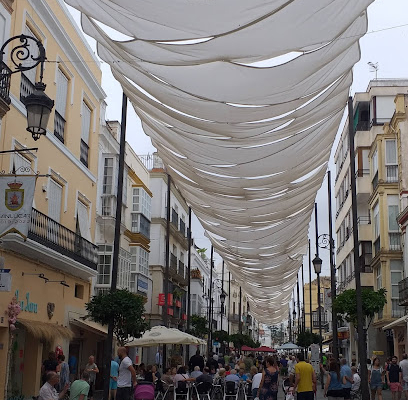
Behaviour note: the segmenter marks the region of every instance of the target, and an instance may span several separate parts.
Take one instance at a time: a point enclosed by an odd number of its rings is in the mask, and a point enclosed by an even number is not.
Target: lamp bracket
[[[322,234],[318,236],[318,247],[325,249],[330,249],[330,244],[332,241],[333,248],[334,250],[334,240],[330,238],[330,235],[326,234]]]

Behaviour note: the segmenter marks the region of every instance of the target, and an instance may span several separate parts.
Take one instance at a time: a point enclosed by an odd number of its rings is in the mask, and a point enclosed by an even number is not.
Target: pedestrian
[[[90,386],[88,382],[89,378],[89,374],[85,369],[81,375],[81,379],[76,380],[71,384],[70,391],[70,395],[69,399],[72,400],[86,400],[88,396],[90,388]]]
[[[65,357],[63,354],[59,354],[57,358],[58,364],[56,368],[56,372],[57,372],[60,378],[59,380],[59,384],[58,391],[61,392],[65,386],[66,384],[70,382],[70,373],[69,366],[65,361]]]
[[[277,400],[279,371],[278,367],[275,363],[273,357],[268,356],[265,361],[266,367],[262,373],[262,378],[257,392],[257,396],[261,400]]]
[[[42,378],[43,384],[46,383],[46,376],[48,372],[55,372],[57,371],[58,361],[57,361],[55,353],[51,351],[48,355],[48,359],[44,360],[43,364],[42,365]]]
[[[344,397],[344,391],[341,376],[339,365],[336,361],[332,360],[329,365],[329,373],[327,376],[324,392],[324,397],[326,397],[330,400],[340,399]]]
[[[252,399],[255,399],[257,396],[258,391],[262,378],[263,375],[262,372],[257,372],[252,378]]]
[[[70,385],[67,384],[59,394],[55,388],[55,387],[59,382],[59,375],[54,371],[49,371],[45,376],[46,381],[41,388],[39,392],[38,400],[60,400],[64,398]]]
[[[132,390],[137,384],[136,373],[131,360],[127,355],[127,351],[125,347],[119,347],[117,352],[120,360],[118,375],[117,387],[116,400],[129,400],[132,394]]]
[[[408,400],[408,356],[407,354],[403,354],[403,358],[400,363],[399,365],[401,369],[402,373],[402,379],[403,391],[405,395],[406,400]]]
[[[282,376],[287,376],[288,372],[288,360],[286,359],[286,355],[282,355],[281,359],[280,359],[279,363],[281,367],[281,368],[280,372]]]
[[[117,384],[118,377],[119,373],[119,364],[115,361],[113,356],[111,361],[110,380],[110,399],[116,400]]]
[[[384,371],[380,364],[380,360],[378,358],[374,358],[371,366],[369,369],[369,382],[371,393],[371,400],[375,400],[376,393],[378,397],[378,400],[382,400],[382,389],[385,382],[384,381],[385,372]]]
[[[346,358],[342,358],[341,361],[341,368],[340,370],[341,380],[343,387],[344,398],[345,400],[349,400],[351,397],[350,392],[351,394],[351,389],[353,381],[353,375],[350,367],[348,366]]]
[[[91,355],[88,360],[88,364],[86,364],[85,369],[89,374],[89,383],[90,387],[88,396],[89,400],[93,400],[93,393],[94,385],[96,381],[96,374],[99,373],[99,369],[95,363],[95,356]]]
[[[305,362],[304,354],[300,352],[297,356],[297,363],[295,367],[295,381],[294,390],[297,391],[297,400],[314,400],[314,393],[316,390],[316,374],[311,364]]]
[[[397,362],[398,358],[394,355],[391,360],[391,364],[388,364],[386,374],[392,394],[392,400],[400,400],[402,392],[402,384],[401,386],[402,378],[402,371],[400,367]]]
[[[209,358],[206,364],[206,366],[210,369],[210,373],[215,373],[218,368],[218,362],[214,357],[214,353],[210,353]]]
[[[163,350],[160,348],[159,348],[156,354],[155,358],[155,362],[158,367],[161,368],[163,363]]]
[[[195,366],[193,372],[191,372],[190,376],[195,379],[203,373],[200,371],[200,367],[199,366]]]
[[[205,367],[202,374],[197,377],[195,381],[197,382],[195,383],[213,383],[213,379],[211,375],[210,376],[210,371],[208,367]]]
[[[77,378],[77,358],[75,355],[71,354],[69,357],[68,362],[68,364],[70,372],[70,381],[72,382],[76,380]]]
[[[354,366],[350,369],[352,370],[353,378],[353,382],[351,390],[351,397],[354,398],[356,397],[360,389],[361,382],[361,378],[357,372],[357,368]]]
[[[190,359],[189,362],[189,369],[190,371],[194,371],[196,366],[198,366],[200,371],[203,371],[204,367],[204,359],[202,355],[201,356],[200,351],[198,348],[196,352]]]
[[[290,381],[291,386],[292,385],[294,384],[295,374],[296,358],[292,355],[289,356],[288,365],[288,373]]]

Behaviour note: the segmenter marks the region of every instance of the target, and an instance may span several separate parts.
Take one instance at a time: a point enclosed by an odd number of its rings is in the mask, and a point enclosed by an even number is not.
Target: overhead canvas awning
[[[68,328],[54,323],[50,323],[38,321],[28,320],[18,318],[17,323],[22,325],[26,330],[29,333],[34,337],[40,340],[52,341],[56,338],[60,338],[70,340],[73,336],[73,332]]]
[[[215,250],[222,258],[233,276],[246,292],[249,304],[255,318],[269,324],[279,323],[287,317],[287,308],[307,246],[308,227],[316,196],[325,176],[332,146],[348,100],[353,67],[360,59],[359,39],[366,33],[368,24],[366,9],[374,0],[290,0],[228,0],[216,1],[196,0],[156,1],[132,0],[64,0],[81,12],[81,21],[84,32],[96,40],[98,55],[109,66],[138,115],[145,133],[149,135],[170,176],[200,221]],[[115,40],[111,30],[126,36],[126,40]]]
[[[102,335],[107,335],[108,333],[108,329],[107,327],[93,321],[86,319],[86,320],[79,318],[81,317],[76,317],[71,319],[70,320],[70,324],[72,324],[84,329],[86,329],[94,333]]]

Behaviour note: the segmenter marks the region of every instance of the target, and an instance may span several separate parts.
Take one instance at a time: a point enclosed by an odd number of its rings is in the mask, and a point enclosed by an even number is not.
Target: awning
[[[89,320],[84,320],[79,317],[75,317],[71,319],[70,320],[70,324],[72,324],[84,329],[86,329],[94,333],[101,335],[107,335],[108,331],[107,327],[93,321]]]
[[[19,318],[16,323],[23,325],[27,332],[28,332],[34,337],[41,340],[52,341],[57,337],[70,340],[73,336],[73,332],[68,328],[54,323],[50,323],[23,319]]]
[[[406,325],[408,317],[408,315],[406,315],[394,321],[387,325],[382,328],[383,332],[385,330],[391,329],[394,327],[399,326]]]

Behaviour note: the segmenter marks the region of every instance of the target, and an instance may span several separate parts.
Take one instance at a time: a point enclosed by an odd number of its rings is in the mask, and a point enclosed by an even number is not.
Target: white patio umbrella
[[[289,343],[284,344],[281,346],[277,347],[277,350],[289,350],[296,349],[300,349],[302,348],[293,343],[289,342]]]
[[[171,328],[167,328],[164,326],[156,326],[145,332],[141,338],[134,340],[126,345],[128,347],[151,347],[163,344],[206,344],[205,341],[187,333],[181,331],[177,329]]]

